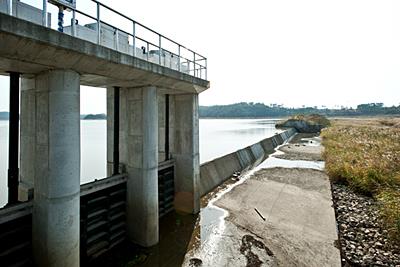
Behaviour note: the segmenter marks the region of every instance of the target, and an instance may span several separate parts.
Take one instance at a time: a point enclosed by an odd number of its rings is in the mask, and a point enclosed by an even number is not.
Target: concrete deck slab
[[[139,58],[68,35],[24,20],[0,13],[0,74],[4,74],[9,71],[19,72],[28,77],[50,69],[71,69],[81,74],[81,84],[90,86],[103,87],[111,86],[128,87],[140,87],[151,85],[163,88],[169,93],[199,93],[209,88],[209,82],[175,70],[143,60]]]

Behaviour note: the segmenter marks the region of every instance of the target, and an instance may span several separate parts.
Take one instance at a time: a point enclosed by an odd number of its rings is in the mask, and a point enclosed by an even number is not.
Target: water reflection
[[[200,162],[202,163],[235,151],[273,135],[279,131],[274,128],[275,119],[200,119]],[[81,120],[81,183],[85,183],[106,177],[106,120]],[[7,176],[8,144],[8,121],[0,121],[0,207],[6,203],[7,197]]]

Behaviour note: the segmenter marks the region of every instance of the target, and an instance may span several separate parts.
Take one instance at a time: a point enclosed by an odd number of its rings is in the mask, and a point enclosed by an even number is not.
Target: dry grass
[[[328,174],[332,180],[345,183],[355,190],[376,197],[379,201],[381,205],[381,213],[388,229],[394,238],[400,236],[400,172],[400,130],[397,126],[399,122],[397,118],[392,119],[384,118],[385,119],[345,120],[335,120],[333,126],[324,130],[322,133],[325,149],[324,156],[326,163],[326,169]]]
[[[377,198],[381,204],[381,213],[387,229],[391,237],[395,241],[400,244],[400,191],[397,187],[397,189],[386,189],[381,191],[377,196]]]
[[[321,125],[325,127],[332,125],[330,123],[330,122],[325,116],[317,114],[304,115],[300,114],[302,115],[296,115],[291,117],[292,120],[298,120],[305,121],[311,124],[314,124]]]

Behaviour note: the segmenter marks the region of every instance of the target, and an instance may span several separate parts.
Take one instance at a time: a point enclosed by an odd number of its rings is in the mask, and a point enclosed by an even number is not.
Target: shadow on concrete
[[[190,242],[195,231],[195,226],[198,215],[186,214],[180,214],[172,212],[163,217],[160,221],[160,241],[158,245],[150,248],[144,248],[127,241],[117,246],[105,254],[89,264],[88,266],[104,267],[109,266],[125,267],[140,266],[148,267],[152,266],[169,267],[181,266],[184,260],[185,253],[194,245]]]

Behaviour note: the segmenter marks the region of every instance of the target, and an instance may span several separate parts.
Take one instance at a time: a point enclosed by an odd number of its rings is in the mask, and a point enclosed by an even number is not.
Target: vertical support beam
[[[35,170],[35,166],[36,158],[35,154],[36,144],[36,83],[34,79],[21,78],[21,89],[20,124],[20,140],[21,144],[20,155],[20,166],[18,201],[27,201],[33,199],[33,194]]]
[[[7,0],[7,5],[8,11],[7,9],[8,15],[12,16],[13,14],[13,0]]]
[[[80,219],[80,101],[80,77],[77,72],[65,70],[53,70],[41,74],[36,77],[37,94],[36,101],[36,147],[35,186],[32,225],[32,237],[34,258],[37,266],[79,266],[80,259],[79,255],[80,239],[79,233]]]
[[[96,5],[97,3],[97,44],[100,44],[101,42],[101,31],[100,14],[100,5],[97,1]]]
[[[162,53],[161,40],[162,38],[160,34],[159,37],[159,65],[162,65],[162,59],[161,61]]]
[[[46,27],[48,26],[47,9],[47,1],[49,0],[43,0],[42,7],[42,26]]]
[[[136,57],[136,24],[137,23],[133,22],[133,45],[132,43],[133,47],[133,56]]]
[[[165,139],[164,143],[165,147],[165,160],[169,160],[170,158],[169,139],[169,112],[170,114],[169,107],[169,94],[166,94],[165,97]]]
[[[115,175],[119,173],[119,129],[120,125],[119,121],[120,111],[120,88],[118,87],[114,87],[114,137],[113,158],[113,175]]]
[[[181,69],[181,47],[182,46],[178,45],[178,70],[180,73]]]
[[[198,94],[189,94],[185,95],[175,95],[175,141],[174,156],[176,164],[175,199],[175,209],[181,211],[191,213],[197,213],[200,209],[200,179],[199,148],[199,125],[198,102]]]
[[[76,22],[77,24],[76,17],[76,13],[75,9],[73,10],[72,11],[71,27],[71,34],[72,36],[76,36]]]
[[[18,202],[18,178],[19,174],[18,163],[19,141],[19,96],[20,92],[19,81],[20,74],[15,72],[9,72],[10,78],[10,103],[9,107],[10,111],[9,116],[9,155],[8,178],[8,204],[14,204]]]
[[[129,122],[128,147],[128,162],[127,201],[127,224],[129,239],[138,244],[147,247],[157,244],[159,237],[158,232],[159,228],[158,201],[158,112],[157,89],[152,86],[139,89],[128,89],[127,120]]]

